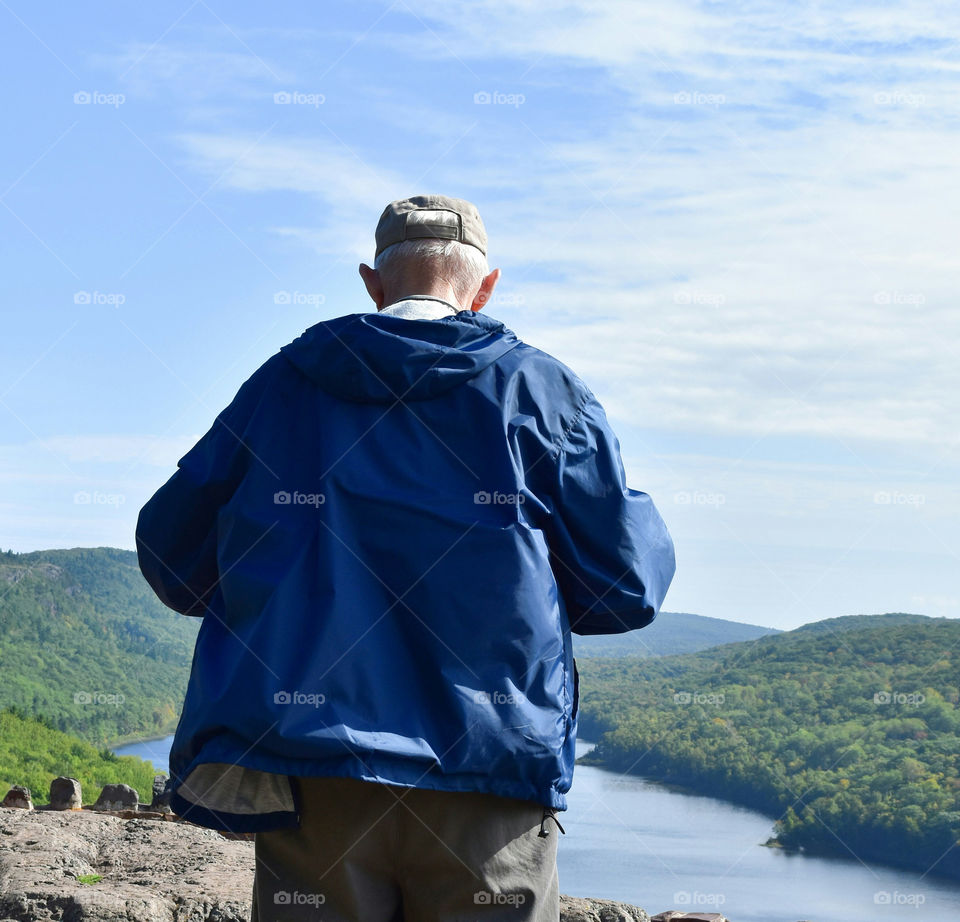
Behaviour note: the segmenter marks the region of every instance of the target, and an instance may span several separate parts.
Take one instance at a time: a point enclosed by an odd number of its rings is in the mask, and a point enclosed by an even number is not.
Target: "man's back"
[[[313,326],[254,374],[204,439],[183,459],[178,476],[144,508],[138,529],[146,575],[167,603],[187,612],[209,611],[199,636],[194,668],[171,762],[174,776],[186,785],[177,805],[188,817],[200,785],[186,783],[193,769],[210,762],[297,775],[345,775],[419,787],[486,791],[564,809],[573,769],[577,691],[569,630],[615,632],[640,627],[652,619],[673,570],[669,538],[647,496],[624,490],[616,445],[589,390],[563,364],[521,342],[497,320],[463,311],[441,320],[411,320],[374,314],[350,315]],[[174,577],[163,563],[184,547],[158,547],[188,511],[195,521],[195,552]]]

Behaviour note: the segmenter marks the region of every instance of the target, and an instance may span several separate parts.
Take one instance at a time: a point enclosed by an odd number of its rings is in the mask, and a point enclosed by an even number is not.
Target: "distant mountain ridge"
[[[895,612],[891,613],[868,615],[853,615],[836,617],[813,622],[802,625],[792,632],[796,634],[831,633],[837,634],[842,632],[912,624],[924,624],[934,621],[950,620],[943,618],[934,618],[926,615]]]
[[[692,653],[724,644],[754,640],[760,637],[780,633],[777,629],[688,613],[662,611],[652,623],[643,629],[615,635],[573,636],[574,655],[583,657],[604,656],[620,657],[624,656],[645,657]]]

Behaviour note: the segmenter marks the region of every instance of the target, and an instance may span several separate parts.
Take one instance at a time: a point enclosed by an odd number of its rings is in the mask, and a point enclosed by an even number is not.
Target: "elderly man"
[[[500,276],[486,264],[486,232],[473,204],[436,194],[392,202],[377,224],[375,267],[359,266],[377,313],[353,313],[315,324],[259,367],[141,512],[136,535],[141,570],[164,604],[202,618],[186,700],[171,755],[174,810],[191,821],[217,829],[256,832],[255,920],[540,921],[558,919],[557,836],[573,771],[579,690],[570,634],[617,633],[643,627],[655,617],[674,572],[673,543],[649,496],[626,487],[618,443],[595,396],[570,369],[481,313]]]

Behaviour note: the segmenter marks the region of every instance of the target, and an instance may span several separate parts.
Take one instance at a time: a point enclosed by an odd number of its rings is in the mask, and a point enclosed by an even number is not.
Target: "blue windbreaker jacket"
[[[259,367],[140,513],[136,537],[141,571],[163,603],[183,614],[202,616],[189,685],[170,760],[174,810],[192,821],[219,829],[255,831],[299,824],[296,789],[287,776],[349,776],[403,786],[493,793],[564,810],[573,774],[578,692],[570,634],[617,633],[643,627],[654,619],[675,570],[673,544],[649,496],[627,488],[618,443],[596,398],[576,375],[556,359],[522,342],[496,319],[463,310],[442,319],[418,320],[373,313],[351,314],[315,324]]]

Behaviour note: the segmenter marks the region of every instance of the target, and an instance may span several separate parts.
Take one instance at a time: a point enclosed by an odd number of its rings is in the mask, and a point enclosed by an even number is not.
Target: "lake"
[[[570,895],[620,900],[641,906],[652,914],[672,908],[703,912],[722,912],[734,922],[880,922],[909,919],[918,922],[939,922],[960,917],[960,884],[850,859],[813,857],[761,846],[772,833],[772,821],[759,813],[711,798],[682,792],[630,775],[623,775],[592,766],[578,765],[568,799],[569,809],[558,816],[567,833],[561,836],[558,860],[561,891]],[[165,772],[172,736],[163,739],[118,746],[117,754],[141,756]],[[583,740],[577,742],[578,757],[593,745]]]

